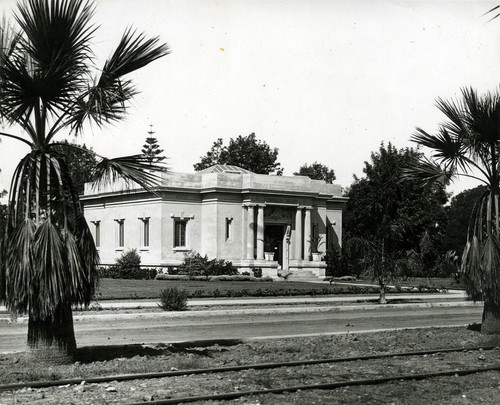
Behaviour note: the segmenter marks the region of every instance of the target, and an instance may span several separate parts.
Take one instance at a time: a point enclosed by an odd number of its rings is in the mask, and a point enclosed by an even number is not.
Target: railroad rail
[[[159,405],[169,405],[187,403],[202,401],[229,400],[249,396],[271,394],[279,394],[287,392],[293,392],[311,390],[329,390],[347,386],[370,385],[381,384],[394,381],[415,380],[420,380],[438,377],[459,375],[460,376],[484,372],[495,371],[500,371],[500,363],[499,365],[490,367],[476,368],[428,373],[392,376],[374,379],[364,379],[326,383],[322,384],[314,384],[258,390],[232,392],[223,394],[206,395],[171,399],[156,400],[148,402],[148,404]],[[145,402],[139,403],[129,403],[126,405],[141,405]]]
[[[84,383],[89,384],[96,384],[137,380],[154,379],[182,376],[234,372],[249,370],[267,370],[285,367],[297,367],[312,366],[331,363],[339,363],[374,360],[378,359],[443,354],[455,352],[486,351],[494,349],[498,346],[476,346],[472,347],[458,347],[419,351],[398,352],[348,357],[340,357],[321,359],[287,362],[265,363],[259,363],[211,368],[178,370],[159,372],[70,379],[0,385],[0,392],[19,390],[25,388],[45,388],[57,386],[76,385]],[[400,374],[377,378],[364,378],[352,380],[288,386],[289,387],[270,388],[187,397],[152,400],[147,403],[158,405],[163,404],[179,404],[199,401],[218,400],[226,400],[249,396],[266,394],[302,391],[316,389],[329,390],[349,386],[383,384],[393,381],[420,380],[438,377],[456,375],[460,376],[491,371],[500,371],[500,363],[490,366],[422,373]],[[136,405],[140,403],[131,403],[128,405]]]

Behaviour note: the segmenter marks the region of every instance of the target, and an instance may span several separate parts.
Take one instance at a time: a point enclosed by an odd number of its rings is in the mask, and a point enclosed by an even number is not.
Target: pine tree
[[[163,151],[158,144],[158,140],[152,135],[155,133],[152,129],[152,124],[150,131],[148,131],[148,135],[149,135],[146,139],[145,143],[141,151],[150,165],[161,162],[165,159],[165,156],[159,156]]]

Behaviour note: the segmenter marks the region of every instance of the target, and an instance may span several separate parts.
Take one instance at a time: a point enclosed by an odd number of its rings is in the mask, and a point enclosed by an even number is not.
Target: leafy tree
[[[69,137],[71,133],[80,133],[85,123],[91,121],[100,126],[125,118],[127,101],[137,92],[126,75],[169,53],[167,46],[159,44],[159,38],[150,39],[127,28],[113,55],[98,69],[91,48],[91,41],[97,28],[91,22],[95,7],[83,0],[28,0],[19,4],[15,17],[18,27],[2,23],[0,31],[0,117],[8,126],[22,128],[23,137],[4,132],[0,134],[21,141],[30,147],[30,152],[20,160],[15,170],[9,194],[9,213],[6,234],[2,241],[0,271],[4,281],[0,287],[0,297],[13,314],[28,314],[28,346],[36,361],[63,362],[71,360],[76,347],[72,315],[72,305],[88,305],[93,296],[97,281],[98,254],[84,216],[70,171],[68,159],[70,150],[93,155],[92,151],[67,143],[53,141],[56,135]],[[110,182],[119,176],[145,187],[153,186],[158,178],[141,155],[110,159],[95,155],[100,159],[94,170],[98,186]]]
[[[445,213],[443,205],[448,200],[443,186],[429,186],[423,189],[418,181],[407,180],[403,181],[402,176],[405,168],[422,155],[411,148],[398,149],[390,143],[386,146],[382,144],[377,152],[371,153],[371,162],[366,162],[363,170],[365,177],[360,178],[356,177],[347,194],[348,199],[343,220],[346,238],[357,237],[372,239],[379,239],[383,236],[391,235],[391,229],[397,232],[390,242],[395,250],[413,250],[418,251],[421,240],[425,232],[429,233],[432,238],[436,237],[445,224]]]
[[[301,166],[298,172],[295,172],[294,175],[298,175],[310,177],[311,179],[322,180],[326,181],[326,183],[332,184],[336,177],[333,169],[328,168],[328,166],[317,162],[312,163],[314,164],[308,165],[307,163]]]
[[[75,190],[81,195],[84,191],[84,187],[85,183],[92,182],[94,179],[93,171],[97,163],[96,155],[93,151],[92,148],[88,149],[85,144],[81,145],[75,144],[70,144],[66,139],[61,142],[63,145],[58,148],[59,152],[65,155],[65,157]],[[67,145],[73,146],[68,148]]]
[[[378,281],[381,289],[381,302],[385,301],[383,296],[387,282],[408,274],[409,270],[422,268],[414,254],[420,253],[422,239],[426,236],[436,240],[445,218],[443,205],[448,199],[443,187],[427,187],[423,190],[417,181],[402,181],[403,169],[420,156],[418,152],[410,148],[398,149],[389,143],[386,147],[383,143],[377,152],[371,153],[371,162],[366,162],[363,171],[366,177],[360,178],[356,177],[347,194],[349,198],[344,215],[345,242],[344,242],[348,264],[358,272],[366,272]],[[439,253],[435,252],[435,260]]]
[[[158,163],[164,160],[166,156],[160,156],[163,151],[158,144],[158,140],[153,136],[154,133],[151,128],[148,132],[149,136],[147,137],[143,146],[142,153],[150,164]]]
[[[431,159],[423,157],[409,170],[408,175],[427,184],[442,184],[457,176],[464,176],[477,179],[487,188],[478,199],[470,219],[470,226],[462,258],[461,269],[461,279],[465,284],[468,295],[474,300],[484,300],[483,316],[481,329],[483,333],[500,333],[500,217],[499,213],[500,175],[499,167],[500,145],[500,94],[498,90],[480,96],[471,88],[463,88],[461,98],[449,101],[438,98],[437,106],[447,119],[439,128],[436,134],[430,134],[419,127],[412,138],[413,141],[432,150]]]
[[[463,191],[452,198],[448,207],[446,207],[446,223],[443,242],[445,250],[455,251],[458,256],[460,257],[466,244],[469,225],[472,213],[477,202],[487,190],[486,186],[481,185],[472,189]]]
[[[200,162],[194,165],[195,171],[199,171],[217,164],[235,165],[258,174],[270,174],[276,172],[277,175],[282,175],[283,170],[280,166],[280,163],[276,162],[278,154],[278,149],[270,147],[266,142],[256,139],[255,133],[252,133],[245,137],[239,136],[235,139],[231,138],[228,146],[224,146],[221,138],[214,142],[211,148],[206,155],[200,158]]]

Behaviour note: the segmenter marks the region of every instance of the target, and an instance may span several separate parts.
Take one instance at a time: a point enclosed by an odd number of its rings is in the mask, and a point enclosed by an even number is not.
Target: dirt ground
[[[130,373],[189,369],[241,364],[355,356],[381,353],[500,344],[500,339],[487,337],[466,328],[434,328],[363,334],[350,334],[304,338],[260,340],[204,346],[174,345],[79,348],[80,361],[73,365],[40,369],[26,363],[22,355],[5,355],[0,357],[0,382],[4,384],[16,381],[54,379]],[[500,365],[500,349],[492,350],[473,350],[406,357],[393,357],[382,359],[263,370],[249,370],[219,374],[206,374],[103,384],[84,384],[42,389],[27,389],[0,393],[0,404],[28,403],[39,404],[77,404],[146,403],[151,400],[260,389],[397,375]],[[497,404],[500,400],[500,372],[486,372],[467,376],[438,377],[422,381],[397,381],[380,385],[346,387],[333,390],[311,390],[285,394],[269,394],[256,397],[245,397],[222,402],[198,402],[198,404],[250,404],[254,405],[323,404]]]

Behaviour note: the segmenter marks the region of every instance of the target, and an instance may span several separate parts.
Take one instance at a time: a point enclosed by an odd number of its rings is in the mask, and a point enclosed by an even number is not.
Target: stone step
[[[315,275],[312,271],[304,270],[300,270],[296,271],[293,271],[289,279],[293,281],[312,281],[319,280],[319,277]]]

